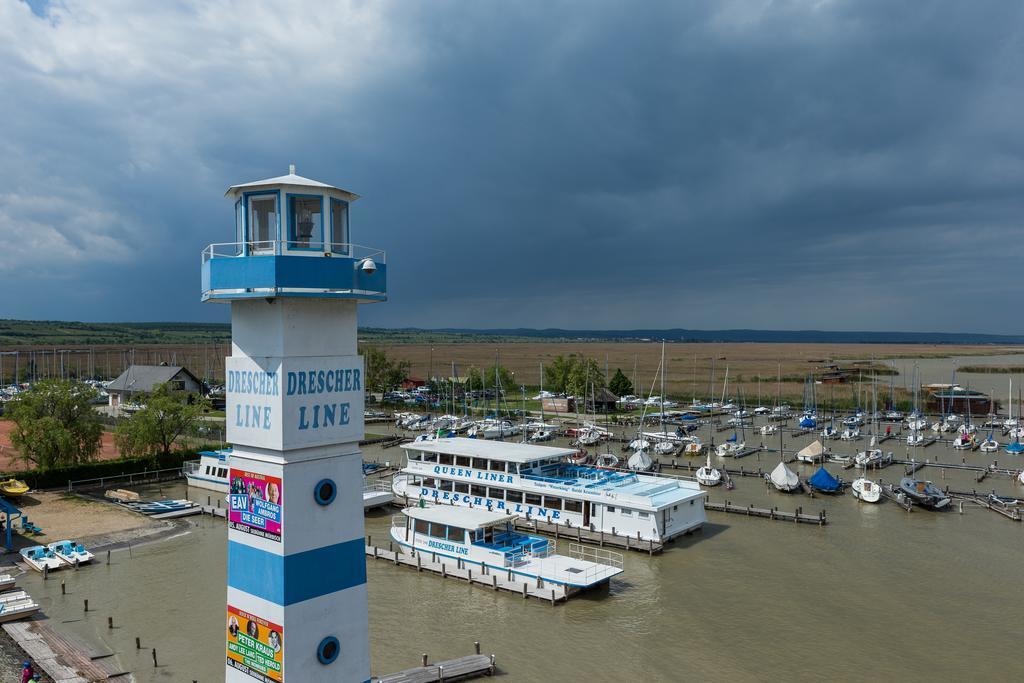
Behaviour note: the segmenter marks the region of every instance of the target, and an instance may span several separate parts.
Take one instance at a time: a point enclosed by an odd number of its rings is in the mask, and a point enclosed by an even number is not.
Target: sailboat
[[[672,455],[676,450],[678,444],[669,438],[667,431],[667,426],[665,410],[665,377],[666,373],[665,358],[665,342],[663,339],[662,346],[661,371],[660,375],[661,379],[660,396],[660,420],[662,427],[662,436],[661,440],[657,441],[654,448],[656,454],[664,456]]]
[[[696,478],[699,484],[706,486],[715,486],[720,484],[722,480],[722,473],[711,465],[711,461],[710,454],[707,454],[706,464],[698,469],[696,473]]]
[[[832,495],[842,493],[844,486],[843,482],[839,479],[833,476],[824,466],[821,466],[813,475],[807,479],[807,485],[813,490],[818,492]]]
[[[986,438],[986,439],[981,442],[979,447],[982,452],[986,452],[988,453],[997,451],[999,447],[999,443],[994,438],[993,433],[991,430]]]
[[[798,475],[787,466],[782,460],[770,473],[764,475],[767,481],[770,482],[778,491],[789,493],[797,491],[802,488]]]
[[[739,442],[738,436],[735,432],[732,436],[724,442],[720,444],[716,447],[716,454],[720,457],[730,457],[744,448],[745,444]]]
[[[881,499],[881,487],[872,480],[867,478],[865,466],[862,476],[854,480],[851,485],[851,490],[855,498],[862,501],[870,503],[878,503]]]
[[[869,445],[865,451],[858,453],[854,460],[857,466],[866,468],[868,465],[881,463],[883,457],[883,453],[881,449],[877,448],[877,420],[873,419],[871,425],[871,437]],[[877,394],[874,378],[872,385],[873,403],[873,415],[877,415]]]
[[[799,427],[803,429],[815,429],[817,425],[817,420],[816,407],[813,396],[813,379],[809,377],[805,380],[804,397],[804,412],[802,417],[799,422]],[[808,397],[809,393],[811,397],[810,402],[808,402]]]
[[[647,451],[650,447],[650,443],[644,438],[643,429],[643,423],[646,415],[647,407],[653,397],[654,382],[653,382],[648,396],[648,400],[645,402],[637,432],[637,437],[629,444],[629,448],[635,451],[627,459],[627,466],[630,470],[639,471],[649,471],[653,466],[653,461]],[[659,374],[662,373],[664,365],[664,343],[663,341],[662,357],[662,361],[659,367]],[[664,412],[662,409],[662,420],[664,425]],[[662,402],[664,397],[659,397]]]

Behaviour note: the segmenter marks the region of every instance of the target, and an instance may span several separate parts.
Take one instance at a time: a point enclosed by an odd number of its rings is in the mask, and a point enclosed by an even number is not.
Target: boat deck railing
[[[613,567],[622,570],[624,565],[622,554],[602,548],[596,548],[589,546],[580,544],[570,543],[568,549],[567,556],[575,559]]]
[[[200,460],[190,460],[182,462],[182,473],[187,475],[188,474],[194,474],[200,472]]]
[[[377,478],[364,480],[363,491],[365,493],[375,492],[388,493],[392,492],[392,486],[390,481],[386,479]]]

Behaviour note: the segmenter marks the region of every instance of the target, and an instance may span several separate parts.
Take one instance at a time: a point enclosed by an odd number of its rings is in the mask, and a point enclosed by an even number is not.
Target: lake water
[[[510,681],[637,681],[798,679],[1019,679],[1024,673],[1016,622],[1024,610],[1022,525],[982,509],[938,513],[859,503],[851,496],[809,498],[775,493],[755,478],[738,479],[735,491],[713,490],[710,498],[809,511],[827,510],[830,525],[819,528],[710,512],[705,531],[675,543],[659,556],[626,553],[624,575],[606,592],[577,598],[557,607],[378,562],[368,564],[373,673],[378,675],[418,664],[421,651],[435,660],[468,654],[477,639]],[[222,681],[224,665],[225,521],[198,516],[189,520],[191,532],[179,538],[114,553],[112,563],[57,573],[46,583],[35,573],[20,579],[50,618],[101,648],[113,650],[139,681]],[[964,490],[976,486],[970,473],[948,474],[927,467],[921,475]],[[367,532],[386,547],[391,509],[367,516]],[[1024,488],[1005,477],[987,479],[983,487],[1024,497]],[[958,462],[962,456],[937,444],[917,456]],[[401,450],[363,449],[366,460],[399,460]],[[778,461],[765,453],[728,466],[771,467]],[[146,648],[156,646],[161,667],[153,668],[149,650],[135,651],[136,635]],[[1001,464],[1024,468],[1024,458],[995,453]],[[885,480],[899,479],[896,465],[878,475]],[[967,461],[988,464],[993,457],[970,453]],[[787,449],[811,441],[810,435],[786,443]],[[830,470],[849,479],[854,475],[830,464]],[[116,629],[107,630],[107,616],[114,616]],[[60,579],[66,580],[68,595],[60,594]],[[91,612],[83,613],[82,600],[88,598]],[[890,440],[887,450],[906,451]],[[209,493],[192,491],[204,501]]]

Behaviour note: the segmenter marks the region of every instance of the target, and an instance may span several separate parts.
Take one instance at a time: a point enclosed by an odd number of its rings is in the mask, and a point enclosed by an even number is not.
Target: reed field
[[[877,373],[879,395],[888,393],[891,371],[885,360],[896,358],[934,358],[1017,354],[1024,351],[1018,346],[914,344],[667,343],[666,352],[665,393],[678,400],[705,399],[711,396],[713,366],[714,396],[721,398],[723,383],[728,370],[728,398],[741,399],[748,405],[757,404],[759,390],[762,403],[773,403],[778,391],[780,374],[783,400],[792,403],[801,401],[806,377],[833,363],[853,372],[852,380],[863,378],[859,392],[869,391],[870,376]],[[512,341],[437,343],[395,343],[380,339],[372,344],[387,351],[389,358],[411,362],[410,376],[418,378],[464,376],[471,367],[492,368],[497,361],[514,373],[515,383],[536,390],[540,385],[540,366],[558,356],[574,354],[591,357],[612,374],[619,368],[632,381],[637,395],[659,394],[661,381],[655,377],[661,360],[660,342]],[[224,357],[230,353],[229,343],[197,343],[193,344],[73,345],[19,345],[0,349],[9,355],[0,356],[0,383],[13,381],[16,366],[22,381],[33,368],[37,377],[117,377],[130,363],[186,365],[195,375],[219,382],[223,377]],[[839,406],[853,404],[858,390],[856,382],[817,387],[819,403],[830,398]],[[909,396],[909,377],[895,377],[898,398]]]

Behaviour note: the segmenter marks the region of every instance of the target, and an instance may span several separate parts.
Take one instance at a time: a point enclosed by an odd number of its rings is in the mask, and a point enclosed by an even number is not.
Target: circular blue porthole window
[[[328,665],[334,662],[340,654],[340,644],[338,639],[333,636],[329,636],[321,640],[317,649],[317,657],[319,662],[324,665]]]
[[[330,479],[321,479],[316,485],[314,491],[314,497],[317,503],[322,506],[329,505],[335,498],[337,494],[337,488],[334,482]]]

